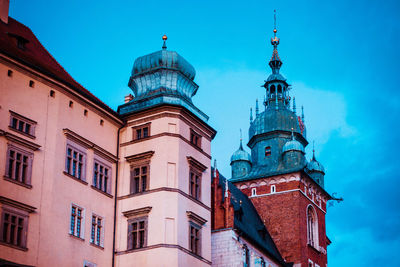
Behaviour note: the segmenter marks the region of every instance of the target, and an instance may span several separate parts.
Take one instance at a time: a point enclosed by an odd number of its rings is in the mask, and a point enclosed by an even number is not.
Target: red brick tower
[[[286,262],[293,262],[296,267],[318,267],[327,266],[327,246],[330,242],[326,236],[325,219],[327,201],[333,198],[324,189],[324,168],[314,157],[307,163],[304,147],[308,145],[304,123],[304,115],[297,117],[295,101],[293,97],[293,109],[290,108],[291,99],[288,94],[290,86],[279,72],[282,62],[279,57],[277,47],[280,39],[275,35],[277,31],[275,26],[274,37],[270,40],[274,48],[272,57],[269,64],[273,72],[264,83],[267,95],[264,112],[260,113],[257,105],[255,119],[251,114],[248,145],[251,150],[251,160],[249,169],[243,168],[246,157],[232,157],[231,161],[232,171],[232,182],[251,200]]]

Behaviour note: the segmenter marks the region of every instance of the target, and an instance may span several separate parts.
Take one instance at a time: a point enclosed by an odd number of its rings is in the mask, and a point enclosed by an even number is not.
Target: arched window
[[[308,244],[316,248],[318,248],[318,224],[317,215],[315,210],[310,204],[307,208],[307,235]]]
[[[280,85],[278,85],[278,93],[282,93],[282,86]]]
[[[275,85],[272,85],[270,88],[270,94],[274,94],[275,92]]]

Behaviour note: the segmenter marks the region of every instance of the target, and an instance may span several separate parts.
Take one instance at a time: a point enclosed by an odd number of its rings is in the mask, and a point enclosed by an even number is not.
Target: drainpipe
[[[115,253],[116,233],[116,225],[117,205],[117,195],[118,181],[119,161],[119,148],[120,130],[126,125],[122,125],[118,130],[117,137],[117,150],[116,155],[117,157],[115,181],[115,185],[114,204],[114,213],[113,238],[112,257],[112,267],[116,266],[115,265]]]

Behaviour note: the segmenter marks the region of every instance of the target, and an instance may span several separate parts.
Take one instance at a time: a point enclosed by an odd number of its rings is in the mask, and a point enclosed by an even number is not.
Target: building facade
[[[165,35],[162,49],[136,59],[128,83],[133,92],[115,112],[72,78],[41,44],[29,28],[8,16],[8,0],[0,0],[0,173],[4,176],[0,181],[0,266],[82,266],[86,267],[115,266],[293,266],[326,266],[326,246],[329,241],[326,237],[324,216],[329,195],[323,188],[324,168],[314,157],[309,163],[304,156],[304,148],[307,144],[303,122],[289,106],[290,100],[287,93],[289,86],[279,72],[281,64],[277,51],[279,39],[273,38],[274,52],[270,63],[273,73],[265,84],[268,94],[265,111],[260,114],[257,106],[255,118],[251,118],[249,146],[252,150],[251,155],[246,152],[241,141],[239,149],[231,158],[232,178],[228,179],[211,166],[211,142],[217,133],[208,123],[208,117],[191,102],[199,87],[194,81],[195,71],[192,65],[176,52],[167,49]]]

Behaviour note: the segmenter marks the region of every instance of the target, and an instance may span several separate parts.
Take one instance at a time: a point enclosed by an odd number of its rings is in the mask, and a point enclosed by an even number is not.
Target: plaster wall
[[[56,264],[60,266],[83,266],[84,260],[88,260],[95,263],[99,266],[110,266],[112,253],[113,213],[113,196],[100,193],[91,187],[93,176],[93,161],[95,157],[110,166],[111,180],[110,185],[114,184],[116,165],[109,158],[95,154],[93,147],[80,145],[86,155],[86,161],[84,173],[87,182],[78,181],[65,174],[66,143],[68,138],[63,130],[68,129],[111,154],[116,154],[116,145],[118,124],[103,110],[88,100],[80,96],[47,77],[40,77],[33,71],[21,68],[17,65],[1,61],[0,68],[0,129],[30,142],[40,145],[39,149],[34,152],[31,180],[32,187],[28,188],[11,182],[5,179],[0,179],[0,195],[7,198],[32,206],[36,208],[35,212],[30,214],[27,237],[27,250],[24,251],[1,244],[0,257],[18,263],[39,266],[50,266]],[[35,130],[35,137],[31,138],[9,128],[10,122],[10,110],[37,122]],[[90,245],[91,213],[104,217],[104,248]],[[84,209],[83,234],[82,239],[69,235],[71,207],[72,202]],[[5,174],[7,144],[11,142],[4,136],[0,136],[0,175]],[[13,71],[12,77],[7,76],[8,69]],[[29,86],[30,80],[34,81],[34,87]],[[50,96],[50,90],[54,90],[54,96]],[[114,192],[115,188],[111,187],[110,193]],[[71,100],[73,102],[72,107],[68,106]],[[86,108],[87,116],[83,115]],[[99,124],[103,119],[103,125]]]
[[[231,229],[227,229],[213,232],[211,240],[212,248],[212,266],[219,267],[240,267],[244,266],[244,253],[243,246],[246,245],[249,250],[250,254],[250,266],[261,267],[261,256],[265,262],[267,267],[274,267],[279,266],[267,255],[263,253],[255,247],[249,242],[245,239],[241,237],[238,238],[238,235]]]

